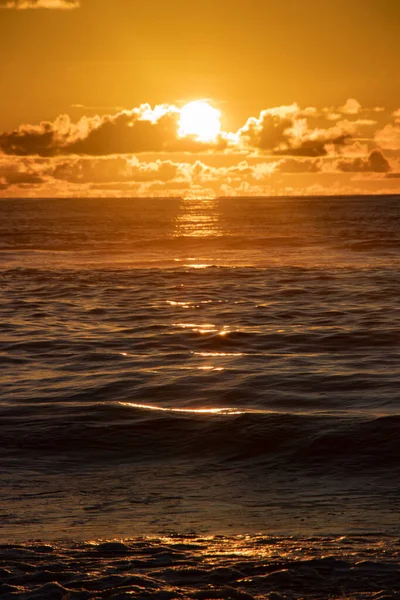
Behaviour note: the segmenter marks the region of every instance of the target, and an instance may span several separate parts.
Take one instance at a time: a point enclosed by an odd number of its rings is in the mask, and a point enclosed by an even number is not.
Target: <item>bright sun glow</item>
[[[220,119],[221,115],[220,111],[212,107],[204,99],[187,103],[180,111],[179,134],[182,137],[189,135],[193,135],[200,141],[207,142],[216,140],[221,130],[221,126]]]

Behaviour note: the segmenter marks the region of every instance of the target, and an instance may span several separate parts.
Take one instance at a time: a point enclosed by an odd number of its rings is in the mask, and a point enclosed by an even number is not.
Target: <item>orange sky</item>
[[[125,0],[0,0],[0,42],[2,87],[0,129],[0,196],[184,195],[189,196],[268,194],[393,193],[400,191],[400,95],[398,79],[400,4],[397,0],[248,0],[242,3],[225,0],[156,0],[149,2]],[[209,142],[179,134],[179,112],[188,101],[205,99],[221,112],[222,134]]]

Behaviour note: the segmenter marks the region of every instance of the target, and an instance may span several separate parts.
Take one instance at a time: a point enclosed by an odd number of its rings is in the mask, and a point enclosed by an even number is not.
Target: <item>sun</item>
[[[178,134],[182,137],[190,135],[196,137],[199,141],[206,142],[211,142],[217,139],[221,131],[221,123],[220,121],[221,115],[220,111],[213,107],[206,100],[200,100],[187,103],[180,111],[179,130]]]

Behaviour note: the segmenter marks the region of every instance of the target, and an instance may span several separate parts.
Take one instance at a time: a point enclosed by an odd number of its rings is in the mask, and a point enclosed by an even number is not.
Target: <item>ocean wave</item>
[[[172,200],[146,201],[115,200],[22,201],[0,203],[0,353],[1,369],[0,432],[3,497],[0,517],[11,540],[17,526],[23,539],[51,531],[79,536],[83,522],[88,533],[94,523],[108,533],[111,507],[114,523],[125,536],[134,526],[155,533],[182,521],[189,532],[194,523],[203,531],[274,531],[287,531],[305,520],[303,532],[310,526],[306,512],[315,506],[314,525],[318,531],[363,530],[398,531],[399,432],[399,283],[400,204],[397,198],[218,200],[209,202]],[[62,596],[61,588],[48,593]]]
[[[182,459],[203,459],[223,461],[254,461],[258,464],[268,464],[273,467],[292,464],[300,468],[332,464],[369,469],[385,465],[385,468],[398,467],[400,456],[398,440],[400,416],[368,417],[358,415],[344,416],[275,413],[271,411],[231,408],[171,408],[124,402],[58,408],[43,405],[36,408],[36,416],[32,416],[28,425],[23,416],[11,405],[4,411],[0,429],[3,451],[12,452],[46,453],[80,455],[83,460],[122,458],[164,460],[167,456]]]

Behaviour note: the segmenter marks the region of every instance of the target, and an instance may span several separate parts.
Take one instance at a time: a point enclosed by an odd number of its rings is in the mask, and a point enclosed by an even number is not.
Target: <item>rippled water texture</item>
[[[0,502],[0,517],[4,539],[106,536],[174,531],[186,533],[303,532],[399,532],[399,387],[400,197],[322,199],[116,200],[41,200],[2,201],[0,205],[0,359],[0,428],[3,493]]]
[[[69,598],[79,600],[110,598],[114,600],[139,599],[202,599],[251,600],[259,599],[280,600],[314,599],[397,600],[400,592],[399,540],[381,540],[377,538],[323,538],[287,539],[259,536],[211,537],[205,538],[169,536],[161,538],[141,538],[120,542],[46,545],[38,543],[13,547],[0,545],[0,590],[5,600],[38,598],[46,600]]]

